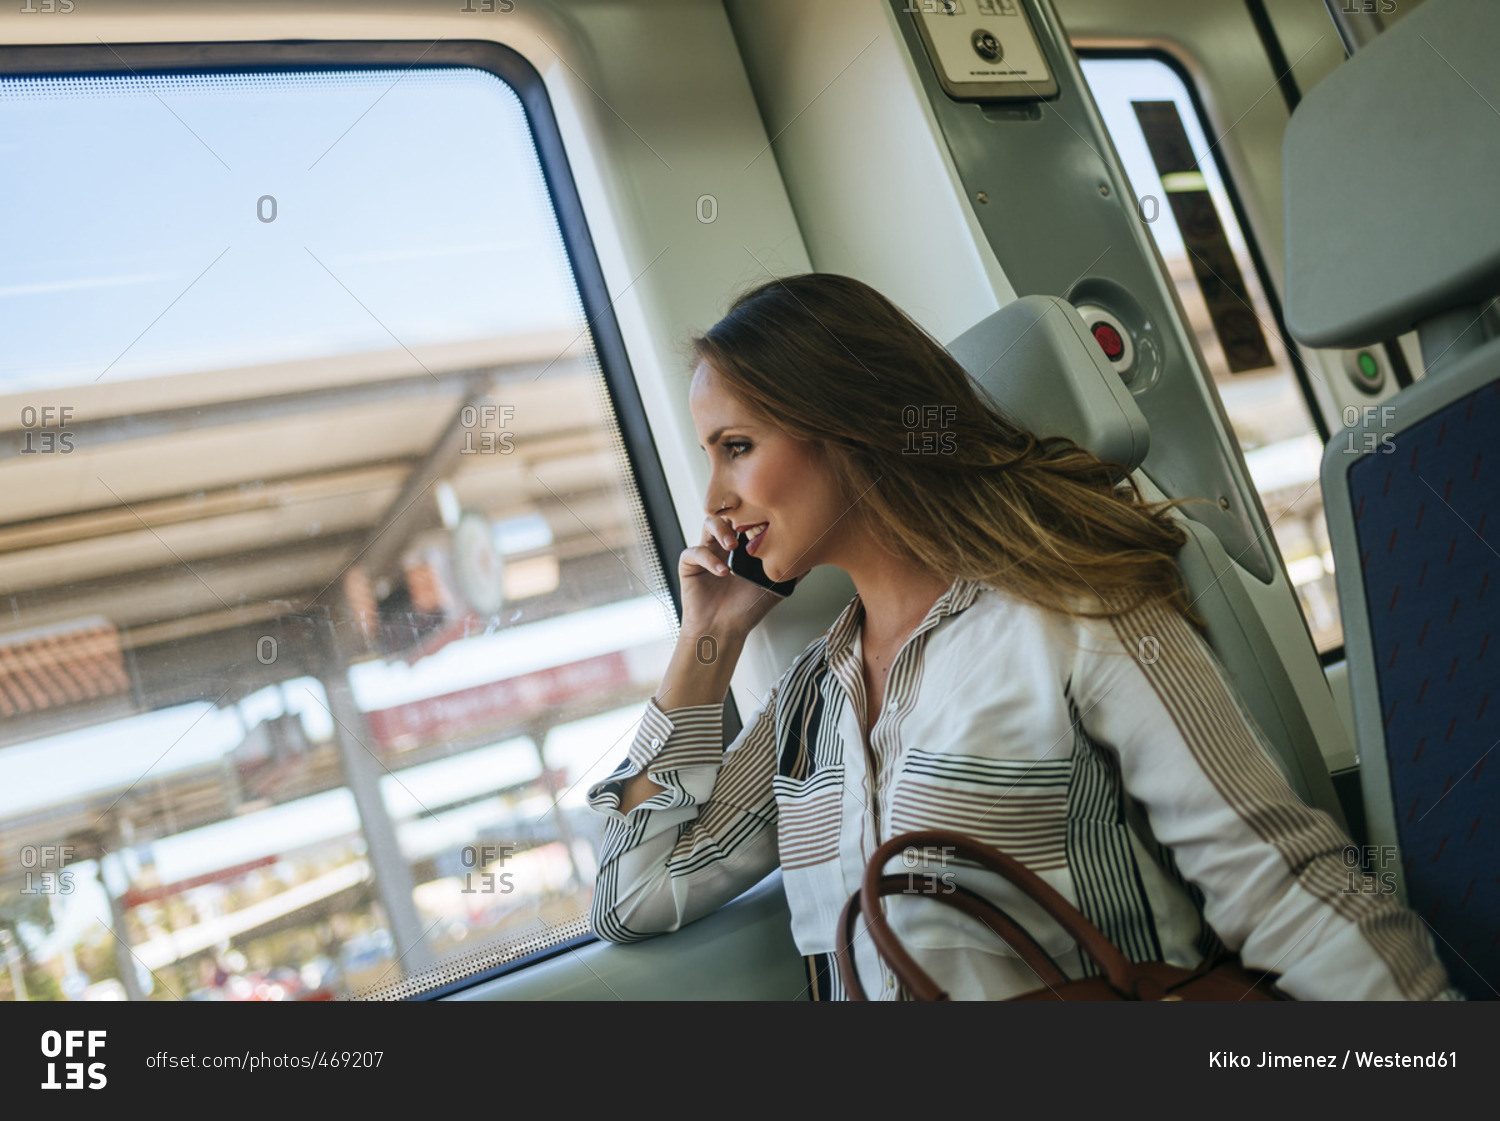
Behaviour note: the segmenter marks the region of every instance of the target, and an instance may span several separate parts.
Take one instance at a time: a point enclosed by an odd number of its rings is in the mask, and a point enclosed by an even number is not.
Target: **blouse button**
[[[655,749],[660,749],[664,743],[660,737],[653,737],[650,742],[652,747]]]
[[[886,976],[886,989],[895,989],[895,978],[892,976]]]

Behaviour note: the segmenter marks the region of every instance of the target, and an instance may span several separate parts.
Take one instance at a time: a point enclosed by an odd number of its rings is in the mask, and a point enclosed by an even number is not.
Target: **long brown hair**
[[[876,530],[875,540],[935,572],[991,584],[1046,608],[1093,619],[1117,615],[1145,601],[1157,600],[1192,618],[1174,559],[1187,537],[1166,512],[1177,502],[1147,503],[1124,467],[1103,461],[1065,437],[1035,435],[1011,421],[947,350],[880,293],[849,276],[811,273],[771,281],[740,295],[722,321],[690,342],[692,349],[758,417],[824,449],[850,514]]]

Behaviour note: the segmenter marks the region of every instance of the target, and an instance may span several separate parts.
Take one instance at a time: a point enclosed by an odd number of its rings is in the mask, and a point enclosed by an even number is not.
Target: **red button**
[[[1112,361],[1117,361],[1124,353],[1124,343],[1119,333],[1107,323],[1100,322],[1092,325],[1092,333],[1107,357]]]

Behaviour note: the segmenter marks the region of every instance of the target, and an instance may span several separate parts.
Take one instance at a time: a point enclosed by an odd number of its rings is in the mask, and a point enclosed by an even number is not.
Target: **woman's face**
[[[709,456],[711,473],[705,503],[706,514],[727,517],[738,531],[764,527],[752,550],[772,580],[797,579],[819,564],[839,564],[850,544],[837,528],[844,509],[821,448],[757,419],[723,384],[711,367],[700,361],[692,379],[689,402],[700,444]]]

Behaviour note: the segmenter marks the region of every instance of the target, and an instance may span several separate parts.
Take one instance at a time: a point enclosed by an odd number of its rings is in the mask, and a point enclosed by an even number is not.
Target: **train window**
[[[1323,654],[1341,647],[1343,639],[1319,479],[1324,436],[1299,363],[1288,351],[1277,313],[1215,158],[1191,92],[1175,68],[1156,57],[1092,57],[1085,53],[1081,66],[1134,190],[1142,216],[1155,241],[1200,346],[1262,502],[1317,649]]]
[[[415,996],[585,936],[600,827],[582,792],[615,765],[671,651],[676,618],[601,354],[604,314],[561,222],[556,165],[544,167],[532,115],[511,84],[481,67],[370,67],[0,78],[4,261],[0,261],[0,591],[0,998],[291,999]]]

